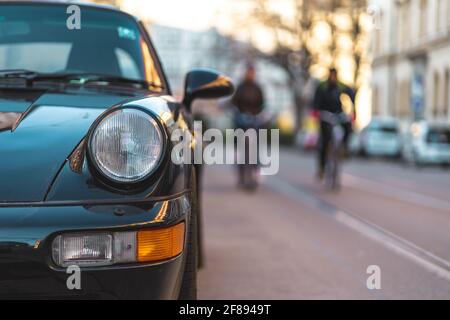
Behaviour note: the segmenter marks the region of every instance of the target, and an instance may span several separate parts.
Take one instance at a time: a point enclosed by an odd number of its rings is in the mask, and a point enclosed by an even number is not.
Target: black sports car
[[[170,157],[175,143],[170,138],[173,130],[192,131],[190,104],[196,98],[217,98],[231,94],[234,88],[228,78],[210,70],[202,69],[192,70],[186,77],[185,96],[182,102],[177,102],[171,95],[170,87],[145,28],[136,18],[113,8],[103,6],[71,3],[9,1],[0,4],[0,298],[121,298],[196,299],[196,278],[199,240],[198,223],[198,167],[189,163],[174,163]]]

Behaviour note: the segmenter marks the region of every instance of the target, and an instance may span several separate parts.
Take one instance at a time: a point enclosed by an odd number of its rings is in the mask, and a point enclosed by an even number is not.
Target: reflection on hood
[[[0,131],[9,130],[13,128],[14,124],[18,121],[21,116],[21,113],[9,112],[0,112]]]

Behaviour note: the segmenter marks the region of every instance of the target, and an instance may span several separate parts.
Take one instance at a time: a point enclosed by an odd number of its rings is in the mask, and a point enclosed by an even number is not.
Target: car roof
[[[429,119],[427,120],[424,119],[420,120],[414,122],[416,123],[422,123],[426,125],[449,125],[450,127],[450,122],[448,120],[440,119]]]
[[[433,122],[435,123],[429,123],[428,126],[430,129],[450,129],[450,125],[449,123],[437,122]]]
[[[384,123],[398,123],[398,119],[397,119],[393,117],[386,117],[380,116],[376,116],[371,119],[371,122]]]
[[[373,117],[369,123],[368,125],[369,127],[376,126],[382,126],[397,127],[399,123],[398,120],[392,117]]]
[[[450,123],[446,121],[442,120],[441,121],[435,120],[421,120],[414,122],[410,125],[417,125],[422,127],[426,129],[450,129]]]
[[[123,11],[119,8],[115,6],[110,4],[96,3],[88,1],[80,0],[32,0],[34,1],[26,0],[1,0],[0,5],[5,4],[25,4],[40,5],[38,4],[47,5],[77,5],[85,7],[97,8],[102,9],[109,10],[122,13],[134,18],[135,20],[139,20],[135,16]]]

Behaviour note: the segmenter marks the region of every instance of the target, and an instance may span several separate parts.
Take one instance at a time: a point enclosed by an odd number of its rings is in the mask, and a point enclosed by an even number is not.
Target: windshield
[[[368,127],[368,131],[372,131],[375,132],[375,131],[387,133],[396,133],[398,132],[398,128],[396,125],[392,124],[381,123],[377,122],[372,122]]]
[[[432,143],[446,144],[450,144],[450,129],[440,128],[433,128],[429,130],[427,137],[427,142]]]
[[[391,126],[381,126],[375,129],[379,131],[381,132],[388,133],[397,133],[398,131],[397,127]]]
[[[0,70],[24,69],[42,73],[89,73],[107,75],[147,81],[157,86],[161,86],[161,80],[147,45],[142,37],[136,21],[127,15],[115,11],[81,6],[79,25],[82,29],[69,29],[68,22],[71,14],[66,12],[68,5],[60,5],[0,4]]]

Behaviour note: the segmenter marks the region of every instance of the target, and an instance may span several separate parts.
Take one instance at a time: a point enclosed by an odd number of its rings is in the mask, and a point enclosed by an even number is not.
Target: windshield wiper
[[[90,83],[102,83],[124,85],[137,85],[141,87],[146,89],[150,87],[154,87],[162,89],[164,88],[161,85],[143,80],[137,79],[133,79],[119,76],[99,74],[85,73],[63,73],[45,74],[41,74],[37,73],[28,77],[28,80],[32,82],[44,81],[48,80],[51,81],[66,81],[70,83],[74,83],[82,85]]]
[[[0,70],[0,78],[23,78],[28,76],[32,76],[36,74],[37,74],[37,72],[25,69],[8,69],[4,70]]]
[[[12,70],[0,70],[0,79],[6,79],[17,78],[26,80],[27,86],[32,86],[34,82],[45,81],[63,81],[71,83],[83,84],[90,83],[99,83],[104,82],[110,84],[117,84],[138,85],[143,88],[156,88],[163,89],[164,87],[159,84],[138,79],[133,79],[124,77],[109,75],[86,73],[41,73],[29,70],[21,69],[16,69]]]
[[[74,74],[73,77],[70,76],[68,77],[73,79],[70,80],[78,80],[80,84],[93,83],[100,83],[104,82],[110,84],[122,84],[139,85],[144,88],[148,88],[150,86],[155,87],[156,85],[154,83],[150,83],[144,80],[137,79],[133,79],[124,77],[108,75],[94,74]],[[157,87],[161,88],[161,86],[157,86]]]
[[[13,86],[18,85],[14,82],[18,79],[21,80],[24,80],[27,87],[29,87],[31,84],[28,79],[33,76],[37,74],[36,72],[30,70],[22,69],[10,69],[6,70],[0,70],[0,83],[3,85],[11,85],[11,79],[13,82]]]

